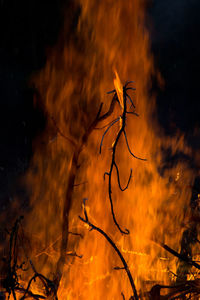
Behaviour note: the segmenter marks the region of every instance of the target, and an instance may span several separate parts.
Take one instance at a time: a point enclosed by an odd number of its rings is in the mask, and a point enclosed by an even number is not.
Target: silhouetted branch
[[[46,299],[46,296],[41,295],[39,294],[35,294],[32,292],[28,290],[27,292],[24,288],[20,287],[17,287],[16,290],[17,292],[22,293],[26,293],[26,296],[24,298],[20,298],[20,300],[27,298],[32,298],[37,300],[42,299]]]
[[[164,244],[160,243],[159,245],[167,251],[173,255],[177,257],[181,260],[192,266],[193,266],[198,269],[200,269],[200,265],[198,264],[187,256],[182,255],[177,252],[168,246]]]
[[[145,159],[138,157],[132,153],[131,149],[130,149],[127,137],[125,130],[123,130],[124,135],[126,142],[129,153],[135,158],[143,161],[147,161],[147,159]]]
[[[133,106],[135,109],[135,106],[130,96],[126,93],[125,92],[125,96],[128,97],[129,100],[131,104],[131,108]]]
[[[121,297],[122,295],[123,300],[125,300],[125,297],[122,291],[121,293]]]
[[[117,103],[119,103],[123,113],[117,118],[101,128],[106,128],[101,140],[100,153],[103,143],[104,137],[112,127],[114,125],[119,121],[120,127],[115,140],[112,146],[112,157],[109,172],[104,173],[109,177],[108,184],[108,191],[112,216],[115,224],[121,233],[126,234],[130,233],[128,229],[122,230],[117,221],[116,218],[113,205],[112,192],[112,179],[113,169],[116,169],[118,186],[121,191],[125,191],[128,187],[132,176],[132,169],[130,170],[130,174],[126,186],[123,188],[120,181],[120,173],[115,158],[118,143],[122,135],[125,135],[128,151],[136,158],[141,159],[131,153],[125,131],[126,127],[126,119],[129,113],[130,114],[138,115],[133,111],[127,111],[127,101],[129,100],[132,107],[135,107],[131,98],[126,91],[136,90],[128,85],[132,82],[127,82],[123,88],[123,104],[121,99],[119,99],[115,89],[107,94],[114,93],[108,110],[106,113],[102,114],[103,103],[101,103],[96,116],[93,121],[82,136],[79,141],[74,141],[73,138],[67,136],[61,131],[53,117],[51,118],[58,133],[70,143],[73,147],[73,152],[71,166],[69,172],[63,211],[62,228],[60,255],[56,265],[56,270],[53,282],[41,274],[37,272],[31,260],[29,261],[34,274],[29,280],[26,288],[22,288],[19,284],[17,272],[17,256],[16,247],[17,239],[18,221],[15,225],[10,240],[9,271],[5,283],[6,288],[9,295],[12,294],[14,299],[16,299],[15,291],[19,291],[24,294],[19,300],[23,300],[28,297],[31,297],[35,299],[44,299],[50,295],[55,299],[57,299],[57,292],[62,276],[67,255],[80,256],[75,253],[67,253],[68,239],[69,231],[69,214],[71,207],[74,188],[81,184],[76,184],[75,181],[79,168],[79,158],[82,151],[85,146],[92,131],[97,128],[97,125],[111,116]],[[99,228],[89,223],[95,229],[101,233],[109,242],[115,250],[120,258],[123,264],[133,290],[135,300],[139,299],[138,298],[134,283],[129,269],[121,253],[109,236]],[[39,280],[42,284],[45,291],[45,295],[36,295],[31,291],[32,283],[37,280]],[[86,212],[84,222],[89,222]]]
[[[98,130],[99,130],[103,129],[107,127],[116,121],[119,120],[119,117],[113,120],[107,124],[101,127],[97,127],[93,129]]]
[[[120,120],[120,118],[116,118],[118,119],[114,120],[106,130],[103,135],[102,138],[100,145],[100,151],[99,151],[101,155],[101,150],[103,143],[104,138],[107,133],[114,124]]]
[[[131,179],[132,177],[132,170],[131,168],[130,173],[128,181],[124,189],[123,187],[122,189],[121,185],[119,171],[118,167],[116,163],[114,163],[114,165],[116,169],[118,182],[118,185],[121,191],[125,191],[128,187]]]
[[[95,230],[97,231],[106,238],[106,239],[113,248],[119,257],[124,267],[124,269],[126,272],[132,289],[134,297],[135,300],[137,300],[139,299],[137,293],[133,278],[130,271],[128,266],[123,256],[120,251],[116,245],[108,235],[100,228],[96,226],[89,221],[85,205],[86,198],[85,200],[84,198],[83,202],[84,218],[83,218],[80,216],[79,215],[80,220],[87,224],[91,227],[91,230]]]
[[[25,290],[24,288],[24,294],[20,299],[20,300],[24,300],[28,295],[29,298],[31,294],[33,298],[38,299],[43,299],[47,298],[51,295],[52,295],[53,299],[57,300],[57,291],[55,288],[54,282],[50,280],[43,275],[37,272],[31,260],[29,260],[29,262],[34,273],[34,274],[29,281]],[[41,295],[36,295],[30,291],[31,286],[32,282],[35,282],[37,278],[38,279],[39,279],[43,285],[45,290],[45,296]],[[21,290],[22,292],[22,289]]]
[[[86,181],[76,184],[74,184],[74,187],[79,187],[77,186],[83,185],[88,183],[88,181]]]
[[[83,238],[83,235],[82,234],[69,231],[68,230],[68,234],[69,234],[76,236],[80,236],[78,237]]]
[[[9,247],[9,252],[7,264],[8,266],[7,276],[6,277],[3,281],[3,286],[8,294],[13,296],[14,300],[16,299],[16,295],[15,291],[19,286],[18,276],[17,271],[20,267],[17,264],[17,251],[16,247],[17,245],[17,241],[19,225],[23,217],[19,217],[16,221],[12,229],[10,234]]]
[[[68,184],[67,182],[66,194],[65,198],[63,211],[62,230],[61,246],[60,251],[60,255],[56,267],[56,271],[54,281],[57,290],[62,276],[63,270],[64,265],[66,261],[66,255],[68,242],[69,216],[70,208],[71,210],[73,192],[75,183],[76,176],[79,168],[79,157],[84,147],[87,143],[89,137],[92,132],[97,126],[100,122],[108,118],[113,112],[115,105],[117,101],[117,97],[115,93],[112,99],[109,108],[107,112],[101,115],[102,108],[104,103],[101,103],[99,109],[95,118],[83,135],[81,139],[77,144],[74,150],[72,158],[71,167],[69,171]]]
[[[186,298],[189,299],[195,299],[195,296],[198,296],[200,293],[200,284],[199,280],[189,280],[179,284],[169,285],[157,285],[153,286],[150,292],[148,293],[151,300],[170,300],[187,299],[184,297],[188,296],[192,298]],[[162,295],[161,294],[161,290],[170,290],[170,292],[166,294]]]
[[[127,111],[127,114],[131,114],[137,116],[138,117],[140,115],[135,112]],[[143,158],[143,160],[144,160],[144,159]]]
[[[180,281],[182,282],[171,285],[160,285],[158,284],[153,286],[150,292],[148,293],[151,300],[157,299],[158,300],[169,300],[182,299],[186,299],[185,297],[192,297],[187,299],[197,299],[194,297],[200,295],[200,282],[199,278],[194,280],[182,280]],[[161,243],[159,243],[160,246],[167,251],[173,255],[191,266],[196,267],[194,268],[200,269],[200,265],[187,256],[180,254],[165,244]],[[162,289],[170,290],[170,292],[166,294],[162,295],[161,294],[161,290],[164,290]],[[177,275],[173,273],[174,276],[178,276]]]
[[[131,87],[129,87],[129,84],[133,82],[129,81],[124,85],[123,90],[123,104],[124,105],[120,104],[119,101],[116,90],[113,90],[109,93],[114,93],[114,97],[118,99],[117,103],[118,102],[122,109],[122,113],[120,117],[112,122],[106,130],[103,135],[102,138],[100,145],[100,154],[101,152],[102,146],[104,138],[106,134],[115,123],[119,121],[120,123],[120,128],[118,132],[114,142],[112,146],[112,155],[110,167],[109,172],[105,172],[104,175],[104,179],[106,174],[108,177],[108,191],[111,209],[111,211],[114,223],[122,234],[129,234],[129,230],[125,228],[124,231],[121,227],[118,222],[116,218],[113,204],[112,193],[112,178],[113,170],[115,167],[117,174],[118,186],[121,191],[125,191],[128,187],[132,176],[132,170],[130,171],[130,175],[126,187],[124,188],[121,187],[119,171],[115,158],[118,144],[121,137],[123,135],[125,136],[126,144],[129,152],[134,158],[146,161],[146,159],[143,159],[138,157],[132,153],[130,148],[129,145],[126,133],[126,124],[127,114],[131,114],[138,115],[133,111],[131,112],[127,111],[127,100],[129,100],[131,104],[135,109],[135,107],[131,98],[128,94],[127,91],[131,90],[135,91],[135,88]]]
[[[84,255],[79,255],[75,252],[68,252],[67,255],[69,256],[73,256],[81,259],[83,256]]]
[[[18,299],[23,300],[28,297],[30,298],[30,297],[34,299],[45,299],[46,297],[46,296],[41,295],[37,294],[34,294],[30,289],[32,282],[34,282],[38,277],[43,284],[45,288],[47,297],[48,296],[50,293],[51,288],[52,289],[53,284],[51,281],[41,274],[37,273],[34,267],[32,262],[30,260],[30,264],[34,273],[34,274],[29,281],[26,289],[21,286],[19,281],[18,270],[26,271],[28,269],[23,269],[24,262],[19,265],[18,264],[18,255],[17,250],[18,234],[19,226],[23,217],[19,217],[16,221],[14,225],[10,234],[9,248],[8,269],[7,275],[5,279],[3,281],[3,286],[8,294],[13,296],[14,300],[16,300],[17,299],[16,292],[18,292],[23,293],[22,297],[18,298]]]
[[[126,268],[122,267],[115,267],[112,269],[117,270],[124,270]]]

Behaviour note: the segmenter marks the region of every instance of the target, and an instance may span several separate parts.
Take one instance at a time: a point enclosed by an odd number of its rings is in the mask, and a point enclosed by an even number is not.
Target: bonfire
[[[163,152],[169,149],[174,157],[179,151],[191,158],[192,150],[185,142],[184,136],[177,132],[173,137],[165,136],[156,118],[156,100],[151,90],[152,78],[161,84],[161,74],[155,68],[145,16],[146,6],[143,1],[114,1],[106,0],[100,1],[78,0],[71,3],[66,14],[66,22],[57,45],[50,52],[44,69],[32,76],[31,83],[36,91],[34,101],[38,102],[46,118],[46,128],[34,143],[34,153],[31,164],[24,179],[30,195],[28,210],[20,212],[12,226],[7,229],[7,250],[3,261],[4,269],[1,281],[2,297],[21,300],[28,299],[96,299],[150,299],[154,300],[167,299],[199,299],[200,289],[198,251],[199,194],[194,192],[198,181],[194,172],[186,160],[176,160],[169,169],[165,167]]]

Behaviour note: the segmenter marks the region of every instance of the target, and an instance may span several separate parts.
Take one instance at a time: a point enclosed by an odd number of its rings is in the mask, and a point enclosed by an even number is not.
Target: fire
[[[149,290],[154,282],[170,283],[170,271],[176,272],[176,259],[160,248],[159,243],[165,243],[177,251],[180,246],[180,241],[184,219],[184,211],[189,203],[191,191],[188,187],[193,181],[193,175],[186,164],[178,162],[170,169],[164,169],[162,149],[171,149],[172,154],[181,151],[190,155],[192,151],[185,145],[184,137],[179,134],[173,137],[165,137],[155,118],[155,97],[149,94],[152,76],[159,77],[159,73],[155,70],[153,58],[151,54],[148,31],[144,25],[145,17],[145,6],[143,1],[106,0],[102,1],[77,0],[73,8],[74,15],[80,7],[80,14],[76,21],[76,27],[69,24],[69,15],[67,19],[63,37],[66,33],[64,47],[57,46],[49,56],[45,67],[33,80],[40,94],[47,119],[46,132],[35,142],[35,152],[30,170],[25,178],[31,191],[31,209],[26,219],[26,233],[32,242],[30,248],[25,251],[39,272],[53,280],[57,275],[63,228],[63,208],[69,204],[68,226],[64,234],[68,234],[66,259],[58,292],[58,299],[119,299],[122,291],[127,300],[131,294],[131,287],[120,260],[108,243],[98,232],[88,230],[87,226],[77,218],[82,214],[82,199],[87,198],[87,210],[90,220],[105,231],[111,237],[126,259],[135,282],[138,293]],[[135,160],[128,152],[125,140],[122,138],[116,153],[116,160],[119,168],[122,184],[126,185],[131,167],[133,173],[129,188],[122,193],[119,189],[116,175],[114,175],[112,185],[113,204],[117,220],[122,227],[130,230],[130,235],[122,235],[117,229],[111,217],[107,178],[103,178],[104,173],[108,171],[111,158],[111,148],[119,128],[117,124],[113,126],[105,138],[101,155],[98,153],[103,131],[96,128],[89,137],[87,142],[78,154],[78,163],[74,165],[74,154],[80,145],[82,137],[95,118],[101,102],[103,102],[103,112],[106,112],[113,96],[105,93],[115,88],[122,108],[123,108],[123,85],[127,80],[134,80],[136,91],[131,94],[139,117],[130,114],[127,119],[127,135],[130,147],[134,154],[148,161]],[[65,194],[72,174],[74,177],[74,186],[69,203]],[[101,128],[117,117],[122,111],[116,109],[111,117],[101,123]],[[82,257],[72,256],[73,252]]]
[[[114,83],[115,89],[117,93],[118,98],[122,109],[123,109],[123,86],[119,78],[119,76],[116,70],[115,72],[115,76]]]

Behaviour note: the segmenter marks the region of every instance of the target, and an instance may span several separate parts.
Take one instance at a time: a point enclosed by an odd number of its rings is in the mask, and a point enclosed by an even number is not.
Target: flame
[[[124,108],[123,99],[123,86],[121,82],[118,74],[116,70],[115,71],[115,75],[114,84],[117,94],[120,104],[120,105],[122,109]]]
[[[69,235],[67,252],[83,255],[82,259],[68,255],[59,289],[59,299],[119,299],[122,291],[127,299],[131,296],[131,288],[124,270],[116,270],[115,267],[122,267],[121,262],[105,239],[97,231],[90,232],[78,217],[82,212],[82,198],[88,197],[88,213],[92,222],[103,229],[111,237],[123,254],[130,268],[138,291],[148,290],[152,282],[169,283],[169,270],[176,272],[176,260],[159,247],[158,243],[165,243],[178,251],[185,211],[190,199],[191,191],[187,186],[192,185],[194,175],[184,162],[176,162],[172,168],[164,168],[162,150],[169,148],[173,156],[178,150],[191,156],[191,151],[186,145],[183,136],[178,133],[172,137],[166,137],[157,123],[155,116],[155,97],[149,94],[152,76],[160,76],[155,69],[150,47],[148,31],[144,25],[145,17],[145,6],[143,1],[106,0],[100,1],[78,0],[71,9],[78,18],[70,24],[70,12],[66,17],[66,23],[60,43],[65,39],[64,47],[58,44],[49,56],[45,67],[33,80],[40,94],[47,119],[46,131],[35,143],[35,152],[30,170],[25,178],[31,193],[31,210],[26,219],[26,229],[31,241],[31,246],[27,253],[39,272],[52,279],[59,256],[62,227],[62,215],[68,179],[73,162],[73,154],[85,131],[94,119],[101,102],[105,103],[102,110],[107,111],[112,96],[105,93],[113,89],[113,81],[122,109],[123,107],[123,83],[127,80],[135,80],[136,93],[132,95],[139,117],[130,115],[127,120],[127,134],[131,148],[137,156],[147,158],[146,162],[131,157],[122,138],[115,157],[119,167],[122,184],[126,184],[130,167],[133,171],[133,177],[128,189],[122,193],[119,189],[115,176],[112,185],[114,207],[118,221],[121,226],[130,230],[130,235],[122,236],[116,229],[111,216],[107,188],[108,181],[103,179],[103,175],[109,168],[111,156],[110,150],[118,129],[117,126],[113,126],[105,139],[101,155],[99,155],[99,146],[103,130],[94,130],[79,157],[79,167],[76,171],[76,177],[69,217],[69,231],[79,233],[84,237]],[[106,124],[111,119],[101,123],[102,127]],[[115,110],[113,119],[118,115]]]

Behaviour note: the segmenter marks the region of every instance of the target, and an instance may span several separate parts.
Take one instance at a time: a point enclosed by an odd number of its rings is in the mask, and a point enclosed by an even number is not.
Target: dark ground
[[[62,25],[62,12],[63,0],[0,0],[0,7],[0,203],[1,211],[6,210],[12,200],[13,194],[22,192],[16,183],[28,166],[32,152],[32,140],[38,133],[44,125],[44,120],[40,112],[34,109],[32,102],[33,93],[27,84],[33,71],[39,70],[45,63],[45,54],[46,48],[56,43],[59,31]],[[157,100],[159,120],[167,134],[173,134],[174,128],[177,127],[188,135],[188,141],[195,147],[200,148],[199,135],[195,138],[191,138],[194,128],[199,126],[200,120],[199,81],[199,73],[200,61],[199,57],[200,49],[200,20],[199,16],[200,6],[200,0],[154,0],[150,13],[154,23],[152,34],[152,47],[157,64],[165,81],[165,90],[158,92]]]

